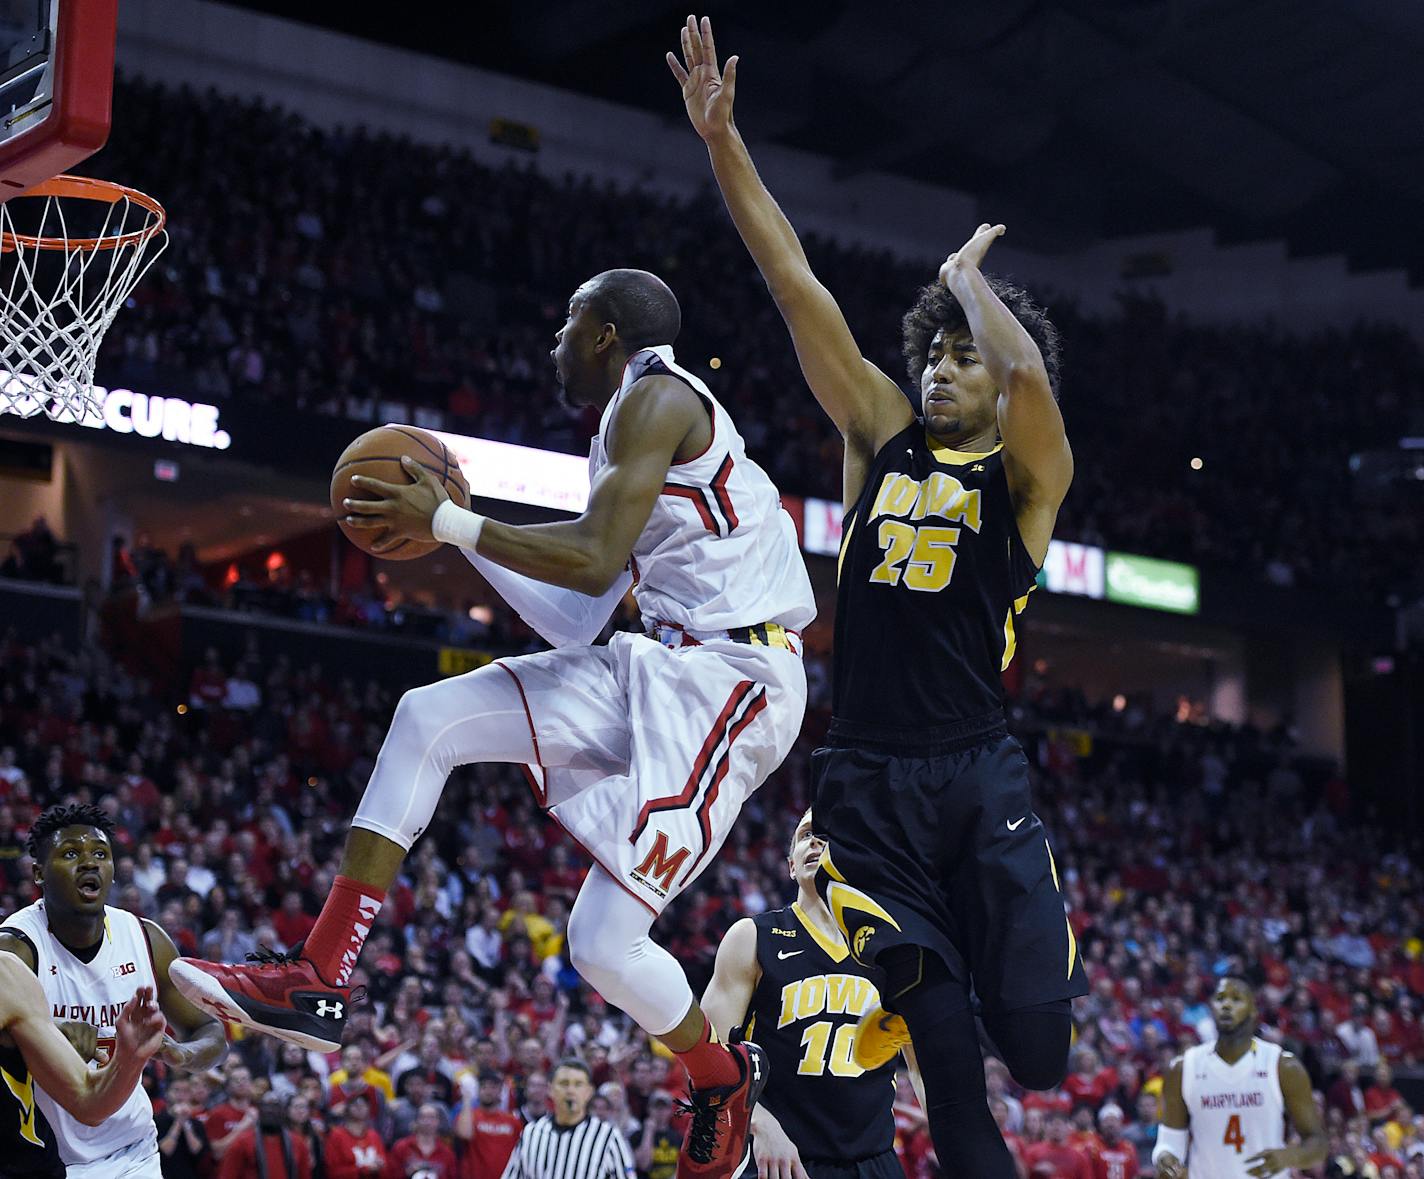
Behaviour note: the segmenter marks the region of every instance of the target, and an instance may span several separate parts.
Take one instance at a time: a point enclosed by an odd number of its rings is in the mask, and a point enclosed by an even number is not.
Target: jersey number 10
[[[831,1021],[820,1021],[807,1027],[801,1041],[804,1052],[797,1069],[798,1075],[821,1076],[829,1069],[832,1075],[840,1077],[858,1077],[865,1071],[851,1059],[856,1024],[843,1024],[835,1028],[834,1039],[831,1033],[834,1026]]]

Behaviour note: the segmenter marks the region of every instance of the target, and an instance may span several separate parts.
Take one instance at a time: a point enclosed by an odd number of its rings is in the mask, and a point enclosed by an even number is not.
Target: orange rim
[[[142,192],[113,182],[71,175],[59,175],[32,187],[12,199],[35,197],[85,199],[113,205],[125,199],[150,213],[149,223],[138,230],[119,235],[96,238],[75,238],[25,235],[8,232],[0,233],[0,251],[10,251],[22,246],[32,249],[92,251],[116,249],[145,242],[161,231],[166,221],[166,212],[158,201]]]

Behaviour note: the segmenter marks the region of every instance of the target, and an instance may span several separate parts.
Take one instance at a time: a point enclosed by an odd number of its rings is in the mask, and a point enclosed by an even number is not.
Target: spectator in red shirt
[[[1094,1179],[1092,1169],[1086,1156],[1068,1142],[1071,1126],[1067,1116],[1055,1114],[1048,1121],[1046,1141],[1026,1147],[1025,1155],[1031,1176],[1058,1179]]]
[[[1066,1120],[1073,1107],[1073,1100],[1061,1087],[1049,1090],[1025,1092],[1022,1102],[1025,1114],[1032,1109],[1037,1109],[1047,1117],[1062,1115]]]
[[[1390,1120],[1404,1120],[1406,1107],[1403,1097],[1392,1085],[1393,1077],[1392,1069],[1388,1063],[1381,1061],[1374,1070],[1375,1083],[1364,1092],[1364,1111],[1372,1126]]]
[[[1073,1054],[1073,1070],[1064,1081],[1062,1087],[1072,1100],[1075,1106],[1084,1105],[1096,1110],[1118,1086],[1118,1076],[1115,1069],[1103,1065],[1096,1051],[1084,1045]]]
[[[1099,1132],[1099,1141],[1091,1159],[1095,1179],[1136,1179],[1139,1172],[1139,1157],[1135,1146],[1123,1137],[1124,1119],[1123,1109],[1115,1104],[1110,1103],[1103,1106],[1098,1114]]]
[[[218,1174],[219,1179],[249,1179],[254,1175],[262,1175],[269,1179],[312,1179],[312,1161],[308,1145],[303,1135],[293,1133],[285,1126],[286,1102],[280,1095],[269,1091],[258,1105],[256,1123],[252,1128],[241,1131],[224,1154]],[[258,1156],[259,1148],[262,1153],[262,1162]]]
[[[1365,1110],[1364,1094],[1359,1083],[1359,1066],[1354,1060],[1346,1060],[1341,1067],[1341,1074],[1327,1092],[1327,1107],[1342,1112],[1347,1120],[1363,1114]]]
[[[371,1125],[368,1102],[357,1099],[346,1102],[342,1121],[329,1132],[325,1146],[325,1170],[327,1179],[383,1179],[388,1162],[386,1151],[379,1134]]]
[[[450,1146],[440,1138],[441,1112],[433,1103],[426,1103],[420,1107],[413,1134],[397,1141],[391,1149],[387,1171],[387,1179],[456,1179],[457,1165],[455,1156]]]
[[[304,940],[315,924],[315,917],[304,912],[301,894],[295,890],[289,890],[284,895],[279,909],[272,917],[273,925],[284,946],[290,947]]]
[[[460,1179],[499,1179],[519,1137],[524,1123],[519,1116],[501,1110],[504,1088],[503,1078],[495,1071],[483,1071],[479,1076],[476,1101],[461,1103],[455,1122],[455,1136],[466,1143]]]
[[[203,663],[195,668],[190,679],[189,694],[189,706],[195,709],[217,708],[225,698],[227,689],[227,677],[220,664],[217,649],[209,647],[206,652]]]
[[[227,1151],[241,1135],[253,1129],[257,1120],[257,1111],[253,1101],[253,1086],[251,1074],[247,1067],[239,1063],[235,1063],[229,1068],[225,1085],[225,1100],[208,1111],[203,1121],[214,1159],[221,1164]]]

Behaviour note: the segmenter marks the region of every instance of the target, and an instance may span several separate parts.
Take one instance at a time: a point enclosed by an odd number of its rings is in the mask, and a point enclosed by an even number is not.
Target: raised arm
[[[416,463],[402,460],[411,483],[400,485],[357,476],[351,482],[384,498],[345,501],[348,527],[389,531],[391,538],[441,539],[471,549],[501,566],[552,585],[565,587],[596,598],[611,590],[626,569],[634,543],[647,522],[678,448],[691,431],[707,421],[705,405],[693,390],[673,377],[649,376],[637,381],[622,397],[609,425],[608,462],[595,476],[586,509],[577,519],[546,524],[510,525],[453,506],[440,483]],[[442,510],[441,535],[434,534],[436,512]]]
[[[0,1026],[12,1036],[37,1084],[55,1099],[64,1109],[86,1125],[98,1126],[122,1107],[138,1083],[147,1060],[162,1043],[164,1020],[148,988],[140,988],[119,1017],[113,1056],[104,1067],[91,1071],[51,1019],[39,981],[16,955],[0,953]]]
[[[720,70],[710,20],[690,18],[682,31],[682,62],[671,52],[666,59],[681,88],[691,124],[707,145],[713,171],[731,217],[791,332],[800,365],[814,395],[845,438],[850,461],[852,447],[868,458],[914,417],[898,385],[863,357],[835,300],[814,275],[793,227],[761,180],[732,118],[739,58],[728,58],[725,74]]]
[[[1260,1179],[1293,1169],[1312,1168],[1325,1161],[1328,1153],[1329,1140],[1319,1118],[1308,1073],[1299,1060],[1289,1053],[1283,1053],[1278,1064],[1278,1076],[1288,1118],[1302,1140],[1290,1146],[1264,1151],[1246,1160],[1247,1174]]]
[[[1004,226],[984,224],[960,250],[948,257],[939,276],[961,307],[980,357],[998,389],[998,427],[1004,450],[1005,470],[1022,536],[1031,554],[1040,564],[1046,554],[1057,512],[1072,480],[1073,461],[1062,418],[1039,347],[1018,320],[991,289],[979,267],[992,241],[1004,233]]]

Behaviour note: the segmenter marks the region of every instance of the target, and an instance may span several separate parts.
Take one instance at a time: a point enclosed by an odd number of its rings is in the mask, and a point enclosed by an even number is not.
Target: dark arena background
[[[1215,1035],[1206,999],[1227,973],[1256,987],[1262,1032],[1304,1062],[1325,1114],[1331,1175],[1424,1176],[1424,875],[1424,68],[1424,8],[1405,0],[966,0],[906,5],[799,1],[714,8],[718,45],[741,56],[737,124],[869,359],[900,380],[899,317],[979,222],[1009,227],[985,264],[1032,289],[1063,332],[1062,408],[1077,470],[1004,680],[1011,728],[1024,745],[1089,983],[1064,1086],[1025,1094],[989,1054],[988,1092],[1029,1176],[1077,1174],[1033,1152],[1060,1116],[1089,1167],[1102,1107],[1117,1105],[1148,1176],[1164,1074],[1177,1053]],[[395,704],[405,689],[543,644],[452,549],[402,564],[369,558],[341,537],[326,498],[331,464],[353,437],[381,422],[405,422],[447,435],[481,511],[512,522],[567,518],[583,505],[594,416],[564,408],[548,354],[577,283],[614,265],[658,271],[683,301],[678,356],[728,408],[795,519],[820,609],[804,639],[811,696],[800,743],[746,807],[714,864],[654,927],[700,993],[731,922],[790,901],[785,848],[810,799],[809,757],[827,731],[840,511],[841,440],[812,398],[774,305],[730,222],[663,58],[687,13],[654,0],[501,3],[323,16],[323,6],[120,0],[112,134],[76,171],[138,187],[164,202],[171,244],[114,319],[94,373],[102,414],[87,423],[0,414],[0,912],[35,899],[25,835],[42,807],[96,802],[116,824],[115,905],[158,920],[187,955],[235,962],[261,944],[285,950],[311,930]],[[305,1094],[302,1121],[319,1148],[351,1100],[369,1100],[389,1151],[433,1100],[459,1169],[438,1179],[499,1179],[462,1111],[484,1070],[499,1073],[499,1109],[537,1118],[554,1062],[578,1054],[593,1068],[597,1111],[645,1145],[660,1091],[684,1092],[681,1066],[577,977],[563,935],[588,860],[536,805],[515,765],[459,768],[380,917],[357,974],[370,993],[331,1058],[241,1034],[220,1071],[180,1080],[155,1062],[144,1079],[156,1104],[208,1123],[198,1174],[220,1174],[213,1147],[261,1090]],[[897,1147],[909,1179],[964,1174],[934,1152],[909,1085],[897,1101]],[[671,1179],[667,1156],[641,1153],[641,1179]],[[630,597],[612,626],[642,629]]]

